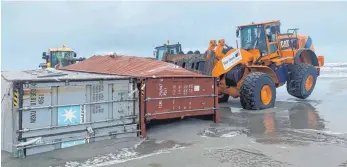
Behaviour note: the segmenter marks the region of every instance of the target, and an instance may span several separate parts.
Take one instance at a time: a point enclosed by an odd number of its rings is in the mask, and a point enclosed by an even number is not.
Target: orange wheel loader
[[[320,73],[320,67],[324,65],[324,57],[316,55],[311,37],[297,34],[297,29],[290,29],[285,33],[280,33],[280,21],[273,21],[269,22],[254,23],[237,27],[236,34],[239,39],[240,47],[233,48],[226,45],[224,39],[220,39],[219,41],[211,40],[208,48],[205,54],[201,54],[171,55],[167,53],[163,56],[162,60],[176,64],[193,71],[197,70],[201,73],[219,78],[219,103],[227,102],[230,96],[237,98],[239,97],[243,108],[250,110],[259,110],[274,107],[276,99],[276,88],[286,84],[288,93],[295,97],[303,99],[309,97],[314,89],[317,79]]]

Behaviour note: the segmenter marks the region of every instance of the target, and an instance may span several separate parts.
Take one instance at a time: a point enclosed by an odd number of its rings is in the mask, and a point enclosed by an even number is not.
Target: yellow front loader
[[[44,59],[46,62],[39,65],[40,68],[58,68],[66,66],[71,64],[75,64],[76,62],[85,60],[85,58],[74,58],[77,57],[76,51],[75,53],[72,48],[67,48],[64,44],[62,48],[50,48],[49,47],[48,52],[43,52],[42,59]]]

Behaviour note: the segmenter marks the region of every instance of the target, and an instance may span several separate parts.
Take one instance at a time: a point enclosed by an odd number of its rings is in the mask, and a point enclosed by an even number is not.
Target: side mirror
[[[239,35],[239,29],[237,29],[236,32],[236,36],[238,39]]]
[[[44,52],[42,54],[42,59],[47,59],[47,54],[48,53]]]
[[[271,33],[272,34],[276,34],[276,27],[270,27]]]
[[[279,32],[279,27],[277,26],[271,26],[270,29],[272,34],[277,34],[275,33]]]
[[[73,54],[74,57],[77,57],[77,53],[75,51]]]

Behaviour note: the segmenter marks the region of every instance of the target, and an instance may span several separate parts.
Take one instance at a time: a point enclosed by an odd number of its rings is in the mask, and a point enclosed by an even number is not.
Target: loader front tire
[[[249,110],[260,110],[268,108],[274,107],[276,98],[276,89],[275,84],[271,77],[268,74],[260,72],[253,72],[249,74],[248,74],[242,84],[240,90],[240,101],[243,108]]]
[[[298,98],[302,99],[306,99],[309,95],[310,96],[315,86],[317,78],[317,71],[312,65],[308,64],[293,64],[295,65],[290,65],[288,69],[287,82],[287,92],[291,95]]]

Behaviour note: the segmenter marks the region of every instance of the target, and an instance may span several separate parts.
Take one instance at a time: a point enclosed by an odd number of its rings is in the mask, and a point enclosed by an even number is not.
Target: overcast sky
[[[180,42],[185,50],[199,48],[201,52],[208,47],[209,40],[214,39],[224,38],[229,45],[235,46],[235,26],[252,22],[275,20],[282,20],[282,31],[288,28],[300,28],[299,33],[311,36],[316,50],[317,55],[324,55],[326,62],[347,62],[347,54],[345,50],[347,43],[347,20],[347,2],[255,2],[186,2],[182,1],[170,2],[163,1],[141,2],[62,2],[2,2],[2,37],[2,70],[38,68],[39,63],[44,62],[41,58],[42,52],[51,47],[61,47],[63,43],[74,49],[79,56],[89,57],[97,53],[114,52],[137,56],[152,56],[153,47],[165,43],[168,39],[173,43]]]

